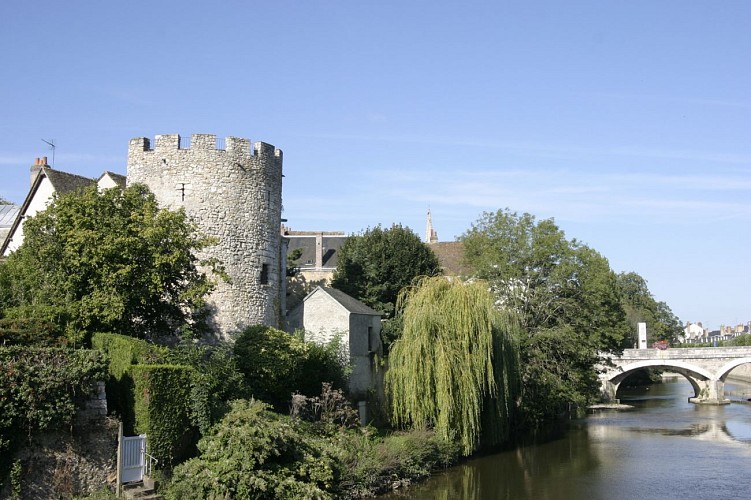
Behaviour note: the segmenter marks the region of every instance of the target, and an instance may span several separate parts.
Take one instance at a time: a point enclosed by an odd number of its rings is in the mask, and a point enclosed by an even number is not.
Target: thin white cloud
[[[635,157],[647,159],[682,160],[732,164],[751,165],[751,155],[744,153],[690,150],[645,148],[637,146],[618,146],[606,147],[582,145],[559,144],[529,141],[480,140],[476,139],[411,135],[404,134],[397,136],[369,135],[361,134],[320,133],[318,134],[305,134],[304,137],[333,140],[350,140],[412,144],[438,145],[448,149],[458,147],[469,147],[512,152],[527,156],[550,159],[590,159],[600,157]]]
[[[722,173],[675,175],[642,172],[637,174],[576,172],[544,169],[506,172],[456,169],[452,171],[380,171],[371,175],[390,179],[389,184],[379,186],[381,197],[397,200],[402,203],[413,202],[460,209],[493,210],[508,206],[515,210],[526,211],[540,215],[572,220],[590,220],[607,217],[653,217],[657,219],[684,222],[751,217],[751,206],[743,192],[751,190],[751,182],[741,175]]]

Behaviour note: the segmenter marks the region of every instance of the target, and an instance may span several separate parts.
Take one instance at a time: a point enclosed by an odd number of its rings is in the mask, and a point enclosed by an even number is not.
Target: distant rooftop
[[[464,263],[464,246],[462,242],[455,241],[453,242],[438,242],[429,244],[429,247],[437,257],[442,268],[444,275],[453,276],[466,276],[471,274],[471,269]]]
[[[10,227],[13,223],[16,218],[18,213],[20,209],[20,205],[0,205],[0,227]]]
[[[338,261],[338,252],[344,244],[347,238],[342,232],[318,232],[286,231],[283,236],[289,239],[289,252],[300,249],[301,253],[300,258],[295,261],[295,265],[301,269],[316,268],[316,264],[318,259],[317,252],[320,251],[320,264],[322,268],[336,268]],[[321,248],[317,247],[320,240]]]

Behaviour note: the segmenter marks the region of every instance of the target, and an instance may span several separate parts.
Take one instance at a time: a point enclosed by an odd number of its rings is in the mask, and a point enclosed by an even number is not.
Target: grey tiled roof
[[[378,312],[356,299],[337,289],[326,287],[318,287],[346,308],[350,313],[381,316],[382,314]]]
[[[294,263],[301,269],[315,267],[316,261],[316,235],[309,236],[298,236],[289,238],[289,253],[298,248],[302,250],[301,257]],[[323,251],[322,262],[323,267],[330,268],[336,268],[338,261],[338,251],[342,246],[348,237],[344,236],[328,236],[324,235],[322,238]]]
[[[95,180],[90,178],[64,172],[45,167],[42,170],[50,181],[58,194],[65,194],[85,188],[95,184]]]
[[[20,209],[20,206],[10,204],[12,205],[0,205],[0,227],[10,227],[13,223]]]

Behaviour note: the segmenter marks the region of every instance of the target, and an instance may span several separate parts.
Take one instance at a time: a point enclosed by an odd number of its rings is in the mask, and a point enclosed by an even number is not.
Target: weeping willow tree
[[[484,283],[462,283],[441,277],[421,278],[417,285],[402,290],[398,304],[403,313],[404,328],[401,338],[393,344],[386,376],[386,386],[392,402],[392,416],[395,424],[401,427],[432,428],[446,439],[457,442],[466,457],[481,446],[490,446],[503,442],[508,436],[511,413],[519,388],[517,338],[518,321],[512,313],[500,310],[495,306],[493,297]]]

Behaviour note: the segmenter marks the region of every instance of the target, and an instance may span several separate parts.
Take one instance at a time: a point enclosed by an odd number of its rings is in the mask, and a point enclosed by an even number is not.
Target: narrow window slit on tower
[[[262,265],[260,277],[260,283],[264,285],[268,284],[269,282],[269,264],[267,263],[263,263]]]

